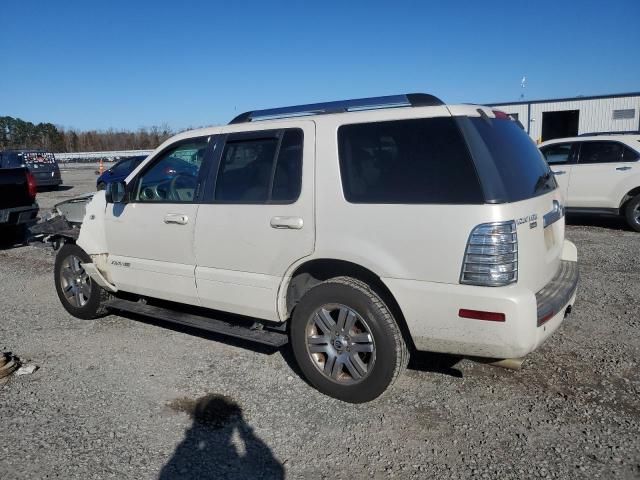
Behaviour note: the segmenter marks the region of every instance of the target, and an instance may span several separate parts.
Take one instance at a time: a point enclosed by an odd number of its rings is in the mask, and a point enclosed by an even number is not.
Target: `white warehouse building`
[[[640,92],[594,96],[581,96],[577,97],[543,100],[534,100],[489,104],[490,106],[503,111],[521,122],[528,134],[537,142],[545,141],[550,139],[568,137],[591,133],[618,132],[640,132]]]

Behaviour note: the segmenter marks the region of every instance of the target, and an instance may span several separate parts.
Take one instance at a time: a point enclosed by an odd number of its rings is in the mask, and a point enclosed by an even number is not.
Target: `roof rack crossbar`
[[[244,112],[233,119],[230,124],[244,123],[259,120],[282,118],[321,114],[338,113],[350,111],[367,110],[384,108],[432,106],[445,105],[442,101],[436,97],[428,94],[418,93],[374,97],[327,102],[268,109]]]

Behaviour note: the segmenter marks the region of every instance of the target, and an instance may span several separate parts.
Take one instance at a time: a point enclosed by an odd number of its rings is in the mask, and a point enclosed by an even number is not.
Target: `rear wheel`
[[[88,254],[75,244],[65,244],[57,253],[54,270],[56,291],[63,306],[71,315],[83,319],[93,319],[105,315],[107,311],[103,304],[110,298],[110,294],[91,279],[83,268],[83,264],[92,262]]]
[[[625,214],[626,220],[629,226],[636,231],[640,232],[640,195],[635,195],[627,204],[625,210]]]
[[[375,292],[365,283],[349,277],[339,277],[324,282],[314,287],[304,295],[297,306],[293,316],[291,328],[291,343],[296,360],[307,380],[321,392],[344,401],[358,403],[370,401],[382,394],[397,378],[407,365],[409,354],[400,330],[390,311]]]

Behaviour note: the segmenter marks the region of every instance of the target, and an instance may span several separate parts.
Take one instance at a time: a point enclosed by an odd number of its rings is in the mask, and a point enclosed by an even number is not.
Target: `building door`
[[[579,116],[579,110],[568,110],[562,111],[543,112],[542,121],[542,141],[545,141],[557,138],[563,138],[577,136],[578,134]]]

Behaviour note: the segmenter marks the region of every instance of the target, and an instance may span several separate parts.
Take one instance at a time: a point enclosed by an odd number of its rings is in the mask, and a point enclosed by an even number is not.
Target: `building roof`
[[[603,95],[583,96],[561,98],[534,100],[527,100],[512,102],[508,102],[486,103],[487,106],[521,105],[545,103],[550,103],[572,101],[593,100],[628,97],[636,97],[640,96],[640,92],[631,92],[627,93],[623,93]]]

